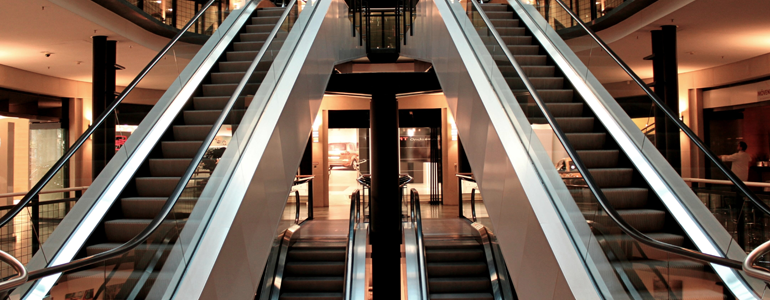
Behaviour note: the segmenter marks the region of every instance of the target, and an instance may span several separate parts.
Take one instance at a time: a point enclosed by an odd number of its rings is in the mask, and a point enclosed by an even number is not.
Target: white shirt
[[[732,162],[731,170],[737,177],[743,181],[747,181],[749,172],[749,163],[751,159],[750,155],[743,151],[740,151],[731,155],[723,155],[722,158],[723,161],[728,161]]]

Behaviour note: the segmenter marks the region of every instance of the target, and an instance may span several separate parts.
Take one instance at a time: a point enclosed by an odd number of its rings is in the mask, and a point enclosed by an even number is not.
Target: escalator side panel
[[[677,221],[698,249],[702,252],[741,261],[745,260],[746,254],[718,220],[714,216],[657,149],[638,128],[617,102],[566,43],[553,30],[543,31],[538,28],[550,28],[545,20],[530,6],[522,6],[516,0],[509,3],[538,40],[545,50],[565,74],[575,88],[626,154]],[[764,290],[764,284],[759,280],[746,276],[742,273],[723,267],[714,266],[716,271],[735,293],[748,295],[752,293],[742,286],[742,281],[746,281],[756,291]]]
[[[589,246],[590,234],[583,218],[555,170],[542,169],[543,163],[551,160],[535,137],[523,113],[504,106],[492,86],[497,83],[489,81],[480,64],[490,63],[491,57],[477,59],[446,3],[439,0],[418,2],[418,14],[414,40],[423,40],[425,43],[413,43],[402,48],[403,55],[432,62],[440,81],[464,144],[478,184],[484,191],[484,199],[518,296],[523,299],[600,299],[599,289],[608,289],[606,280],[594,280],[588,269],[597,269],[601,272],[612,272],[603,255],[582,258],[577,248]],[[498,70],[491,78],[504,79]],[[522,117],[512,121],[506,113]],[[516,103],[510,93],[506,99]]]
[[[146,157],[182,109],[200,84],[206,77],[242,26],[249,18],[258,4],[254,2],[232,13],[182,71],[150,111],[127,141],[109,162],[43,245],[38,253],[30,261],[26,268],[33,270],[70,261],[76,254],[101,220]],[[50,277],[43,280],[28,283],[15,290],[14,294],[26,294],[31,287],[45,295],[52,284],[56,282],[56,278]]]
[[[284,206],[316,115],[334,65],[364,56],[365,51],[349,33],[351,24],[347,14],[347,5],[341,0],[308,2],[294,28],[306,26],[295,48],[286,49],[297,31],[293,29],[269,73],[278,65],[285,64],[285,70],[275,83],[263,82],[255,98],[260,103],[249,108],[263,111],[246,116],[230,142],[238,145],[227,149],[220,163],[228,164],[222,173],[212,175],[222,182],[208,186],[218,186],[217,190],[205,191],[201,198],[210,197],[219,203],[212,209],[210,218],[204,218],[197,231],[201,231],[201,240],[197,243],[184,275],[173,296],[177,299],[245,299],[253,296],[257,289]],[[303,21],[304,12],[315,9],[309,20]]]

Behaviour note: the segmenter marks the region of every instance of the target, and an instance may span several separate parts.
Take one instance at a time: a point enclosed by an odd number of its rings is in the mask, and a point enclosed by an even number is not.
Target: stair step
[[[173,131],[174,137],[176,141],[197,141],[199,142],[205,139],[206,136],[212,128],[212,125],[173,125]],[[197,148],[194,150],[197,151]]]
[[[537,92],[541,99],[546,103],[566,103],[573,102],[574,95],[574,91],[571,89],[538,89]],[[520,103],[528,102],[529,103],[534,103],[534,99],[531,97],[530,93],[526,90],[511,90]]]
[[[564,133],[589,132],[593,131],[594,118],[590,117],[578,117],[558,118],[557,116],[556,120]],[[533,117],[529,118],[530,122],[534,124],[548,124],[544,118],[539,118]],[[569,142],[572,142],[571,138]]]
[[[566,135],[575,150],[579,150],[602,149],[605,143],[606,137],[606,133],[600,133],[584,132],[582,133],[566,133]]]
[[[531,65],[547,65],[547,55],[514,55],[514,59],[522,66]],[[506,64],[510,63],[508,59],[505,55],[493,55],[493,59],[497,62]]]
[[[238,84],[202,84],[204,96],[232,96],[235,92]],[[247,83],[241,92],[239,96],[248,95],[255,95],[260,85],[259,83]]]
[[[442,300],[446,299],[451,300],[491,300],[495,297],[490,293],[454,293],[442,294],[430,293],[430,300]]]
[[[273,31],[273,28],[275,28],[275,23],[271,23],[267,24],[260,24],[246,25],[246,33],[264,33],[268,34]],[[244,41],[245,43],[245,40],[241,40]]]
[[[183,111],[185,123],[189,125],[207,125],[214,124],[223,112],[220,110],[188,110],[190,111]],[[228,114],[225,120],[224,124],[238,124],[241,120],[246,111],[245,109],[232,109]]]
[[[135,180],[137,196],[141,197],[169,197],[180,180],[180,177],[136,177]]]
[[[514,17],[514,12],[512,11],[507,11],[507,7],[506,10],[490,10],[488,11],[485,7],[484,9],[487,16],[490,20],[503,19],[513,19]]]
[[[193,97],[194,108],[198,110],[219,110],[223,109],[226,104],[229,100],[231,96],[213,96],[209,97]],[[242,109],[246,107],[244,100],[247,97],[241,96],[236,101],[233,106],[233,109]]]
[[[634,170],[630,168],[590,168],[589,171],[594,179],[597,185],[602,188],[606,188],[627,187],[632,186],[633,182],[632,183]]]
[[[256,25],[265,25],[269,24],[270,25],[274,25],[279,21],[280,17],[280,15],[278,16],[269,16],[263,17],[259,16],[251,18],[251,24]]]
[[[459,293],[486,292],[491,291],[491,283],[489,277],[466,277],[462,278],[429,278],[428,283],[430,293]]]
[[[279,300],[343,300],[343,293],[281,293]]]
[[[553,116],[558,118],[571,117],[578,117],[582,115],[583,111],[583,103],[546,103],[546,106],[550,112]],[[530,117],[539,118],[544,118],[544,114],[538,105],[534,103],[524,103],[520,105],[526,116]]]
[[[160,159],[149,159],[149,164],[150,172],[153,177],[181,177],[192,162],[192,158],[164,158]],[[215,160],[207,159],[203,159],[212,162]]]
[[[343,277],[284,277],[281,286],[281,290],[289,292],[300,291],[325,292],[343,292]]]
[[[196,153],[203,143],[199,140],[197,141],[165,141],[161,142],[161,146],[164,158],[192,158]]]
[[[427,262],[445,262],[468,261],[476,261],[483,260],[486,258],[484,253],[482,249],[426,249]]]
[[[618,210],[619,215],[630,225],[641,232],[646,233],[653,232],[653,233],[662,231],[665,225],[666,211],[647,209],[630,209],[628,210]],[[586,219],[595,221],[595,222],[603,225],[607,228],[617,228],[614,222],[610,219],[608,215],[604,213],[599,214],[587,213],[585,214]]]
[[[222,72],[218,73],[211,73],[211,80],[213,84],[237,84],[241,82],[246,73],[244,72]],[[262,82],[267,73],[266,71],[255,71],[249,78],[249,83],[258,83]]]
[[[161,210],[161,209],[169,198],[161,197],[130,197],[120,199],[123,216],[130,219],[153,219]],[[180,213],[189,215],[197,201],[197,199],[191,198],[179,198],[174,207],[174,214]]]
[[[582,161],[587,168],[607,168],[616,167],[618,163],[619,151],[617,150],[579,150],[578,153]]]
[[[258,10],[257,11],[257,17],[280,17],[286,9],[260,9]]]
[[[105,235],[108,241],[114,243],[125,243],[136,236],[150,224],[152,220],[148,219],[117,219],[115,220],[109,220],[104,222]],[[175,234],[168,231],[171,230],[181,230],[184,225],[184,221],[164,221],[149,239],[151,241],[156,240],[158,236],[165,236],[169,234]]]
[[[529,80],[535,89],[562,89],[564,85],[564,77],[530,77]],[[512,90],[516,90],[527,89],[520,77],[506,77],[505,79]]]
[[[345,250],[333,249],[294,249],[293,247],[289,249],[287,258],[291,261],[345,261]]]
[[[286,264],[285,269],[285,275],[290,276],[344,276],[345,268],[345,262],[344,261],[291,261]]]
[[[485,262],[481,261],[475,262],[435,262],[427,263],[427,271],[431,278],[450,277],[473,276],[484,276],[489,274],[488,268]]]

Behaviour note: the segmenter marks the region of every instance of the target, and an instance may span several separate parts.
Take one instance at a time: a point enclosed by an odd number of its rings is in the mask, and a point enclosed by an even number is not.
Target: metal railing
[[[418,191],[413,187],[410,191],[410,218],[413,224],[415,231],[417,246],[418,272],[420,288],[420,291],[422,299],[428,299],[429,294],[428,293],[426,261],[426,256],[424,243],[423,228],[422,224],[420,203]]]
[[[648,246],[671,253],[677,254],[693,260],[721,265],[736,269],[742,269],[743,262],[713,255],[662,242],[651,238],[627,223],[618,212],[610,203],[562,129],[529,79],[510,51],[507,47],[501,47],[507,59],[512,65],[532,98],[569,156],[584,179],[588,188],[611,220],[625,233],[637,241]],[[486,24],[490,24],[489,29],[495,40],[501,45],[506,45],[501,37],[476,0],[470,1]],[[561,0],[554,0],[562,4]],[[587,30],[591,30],[582,25]],[[595,33],[590,36],[595,37]]]
[[[356,226],[361,218],[361,201],[360,190],[355,190],[350,197],[350,209],[348,235],[346,247],[344,283],[344,295],[343,299],[348,300],[352,300],[353,275],[354,251]]]

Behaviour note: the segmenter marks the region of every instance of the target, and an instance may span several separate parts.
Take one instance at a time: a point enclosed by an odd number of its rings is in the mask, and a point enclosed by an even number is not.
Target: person
[[[738,143],[737,152],[733,154],[729,155],[723,155],[719,157],[724,161],[732,162],[731,170],[737,177],[743,181],[747,181],[749,172],[749,163],[751,158],[750,155],[745,152],[747,148],[747,144],[742,141]]]

